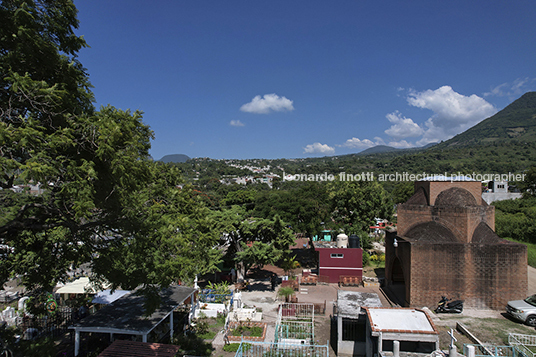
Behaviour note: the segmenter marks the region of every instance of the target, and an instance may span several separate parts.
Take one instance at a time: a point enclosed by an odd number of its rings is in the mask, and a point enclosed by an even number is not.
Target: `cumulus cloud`
[[[340,146],[350,148],[360,149],[364,149],[379,145],[383,145],[385,144],[383,140],[381,138],[377,137],[373,138],[377,141],[374,142],[368,139],[361,139],[354,137],[352,138],[347,140],[344,144],[338,146]]]
[[[240,127],[244,126],[246,125],[239,120],[231,120],[230,123],[231,126]]]
[[[386,134],[392,137],[396,140],[404,139],[410,137],[416,137],[420,136],[425,132],[422,128],[411,119],[406,117],[402,116],[400,112],[396,111],[386,115],[386,117],[392,125],[389,129],[385,130]]]
[[[260,95],[255,96],[252,101],[241,106],[240,110],[244,112],[259,114],[267,114],[273,111],[290,111],[294,110],[293,102],[285,97],[280,97],[274,93],[272,94],[267,94],[261,97]]]
[[[531,78],[528,77],[524,78],[519,78],[511,82],[502,83],[489,91],[483,94],[485,96],[496,96],[503,97],[501,96],[515,97],[519,96],[528,91],[532,85],[536,80],[536,78]]]
[[[335,148],[329,146],[329,145],[316,142],[314,144],[310,144],[305,147],[304,148],[304,153],[315,153],[332,154],[335,152]]]
[[[447,139],[473,126],[484,119],[496,113],[497,109],[491,104],[477,95],[465,96],[456,92],[449,86],[444,86],[434,90],[428,90],[421,92],[411,91],[407,99],[409,104],[416,107],[432,110],[434,113],[425,123],[426,129],[422,138],[416,145],[422,145]]]

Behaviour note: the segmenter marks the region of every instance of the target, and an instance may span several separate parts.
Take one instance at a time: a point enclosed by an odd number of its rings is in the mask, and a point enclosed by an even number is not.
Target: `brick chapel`
[[[388,232],[386,236],[386,254],[385,287],[403,306],[419,307],[424,306],[435,307],[441,296],[465,300],[465,307],[499,309],[503,309],[508,301],[527,298],[527,249],[525,245],[512,242],[499,238],[495,232],[495,207],[487,205],[481,194],[482,190],[480,181],[433,179],[415,182],[415,193],[407,202],[398,206],[397,215],[397,231]]]

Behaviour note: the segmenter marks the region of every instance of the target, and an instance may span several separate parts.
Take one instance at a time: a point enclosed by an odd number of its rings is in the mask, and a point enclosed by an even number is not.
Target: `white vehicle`
[[[521,300],[509,301],[506,307],[507,313],[514,318],[530,326],[536,326],[536,294],[526,298],[525,300]]]

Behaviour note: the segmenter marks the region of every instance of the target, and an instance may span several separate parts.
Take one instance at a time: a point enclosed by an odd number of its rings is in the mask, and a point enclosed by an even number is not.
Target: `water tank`
[[[337,235],[337,248],[347,248],[348,246],[348,236],[345,234],[343,233],[339,233],[341,234]]]
[[[360,239],[357,235],[353,234],[349,236],[348,241],[348,247],[351,248],[360,248]]]

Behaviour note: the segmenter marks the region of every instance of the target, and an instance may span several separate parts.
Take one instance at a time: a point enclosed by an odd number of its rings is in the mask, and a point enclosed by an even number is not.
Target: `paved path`
[[[528,266],[528,295],[536,294],[536,268],[534,268],[530,266]]]

